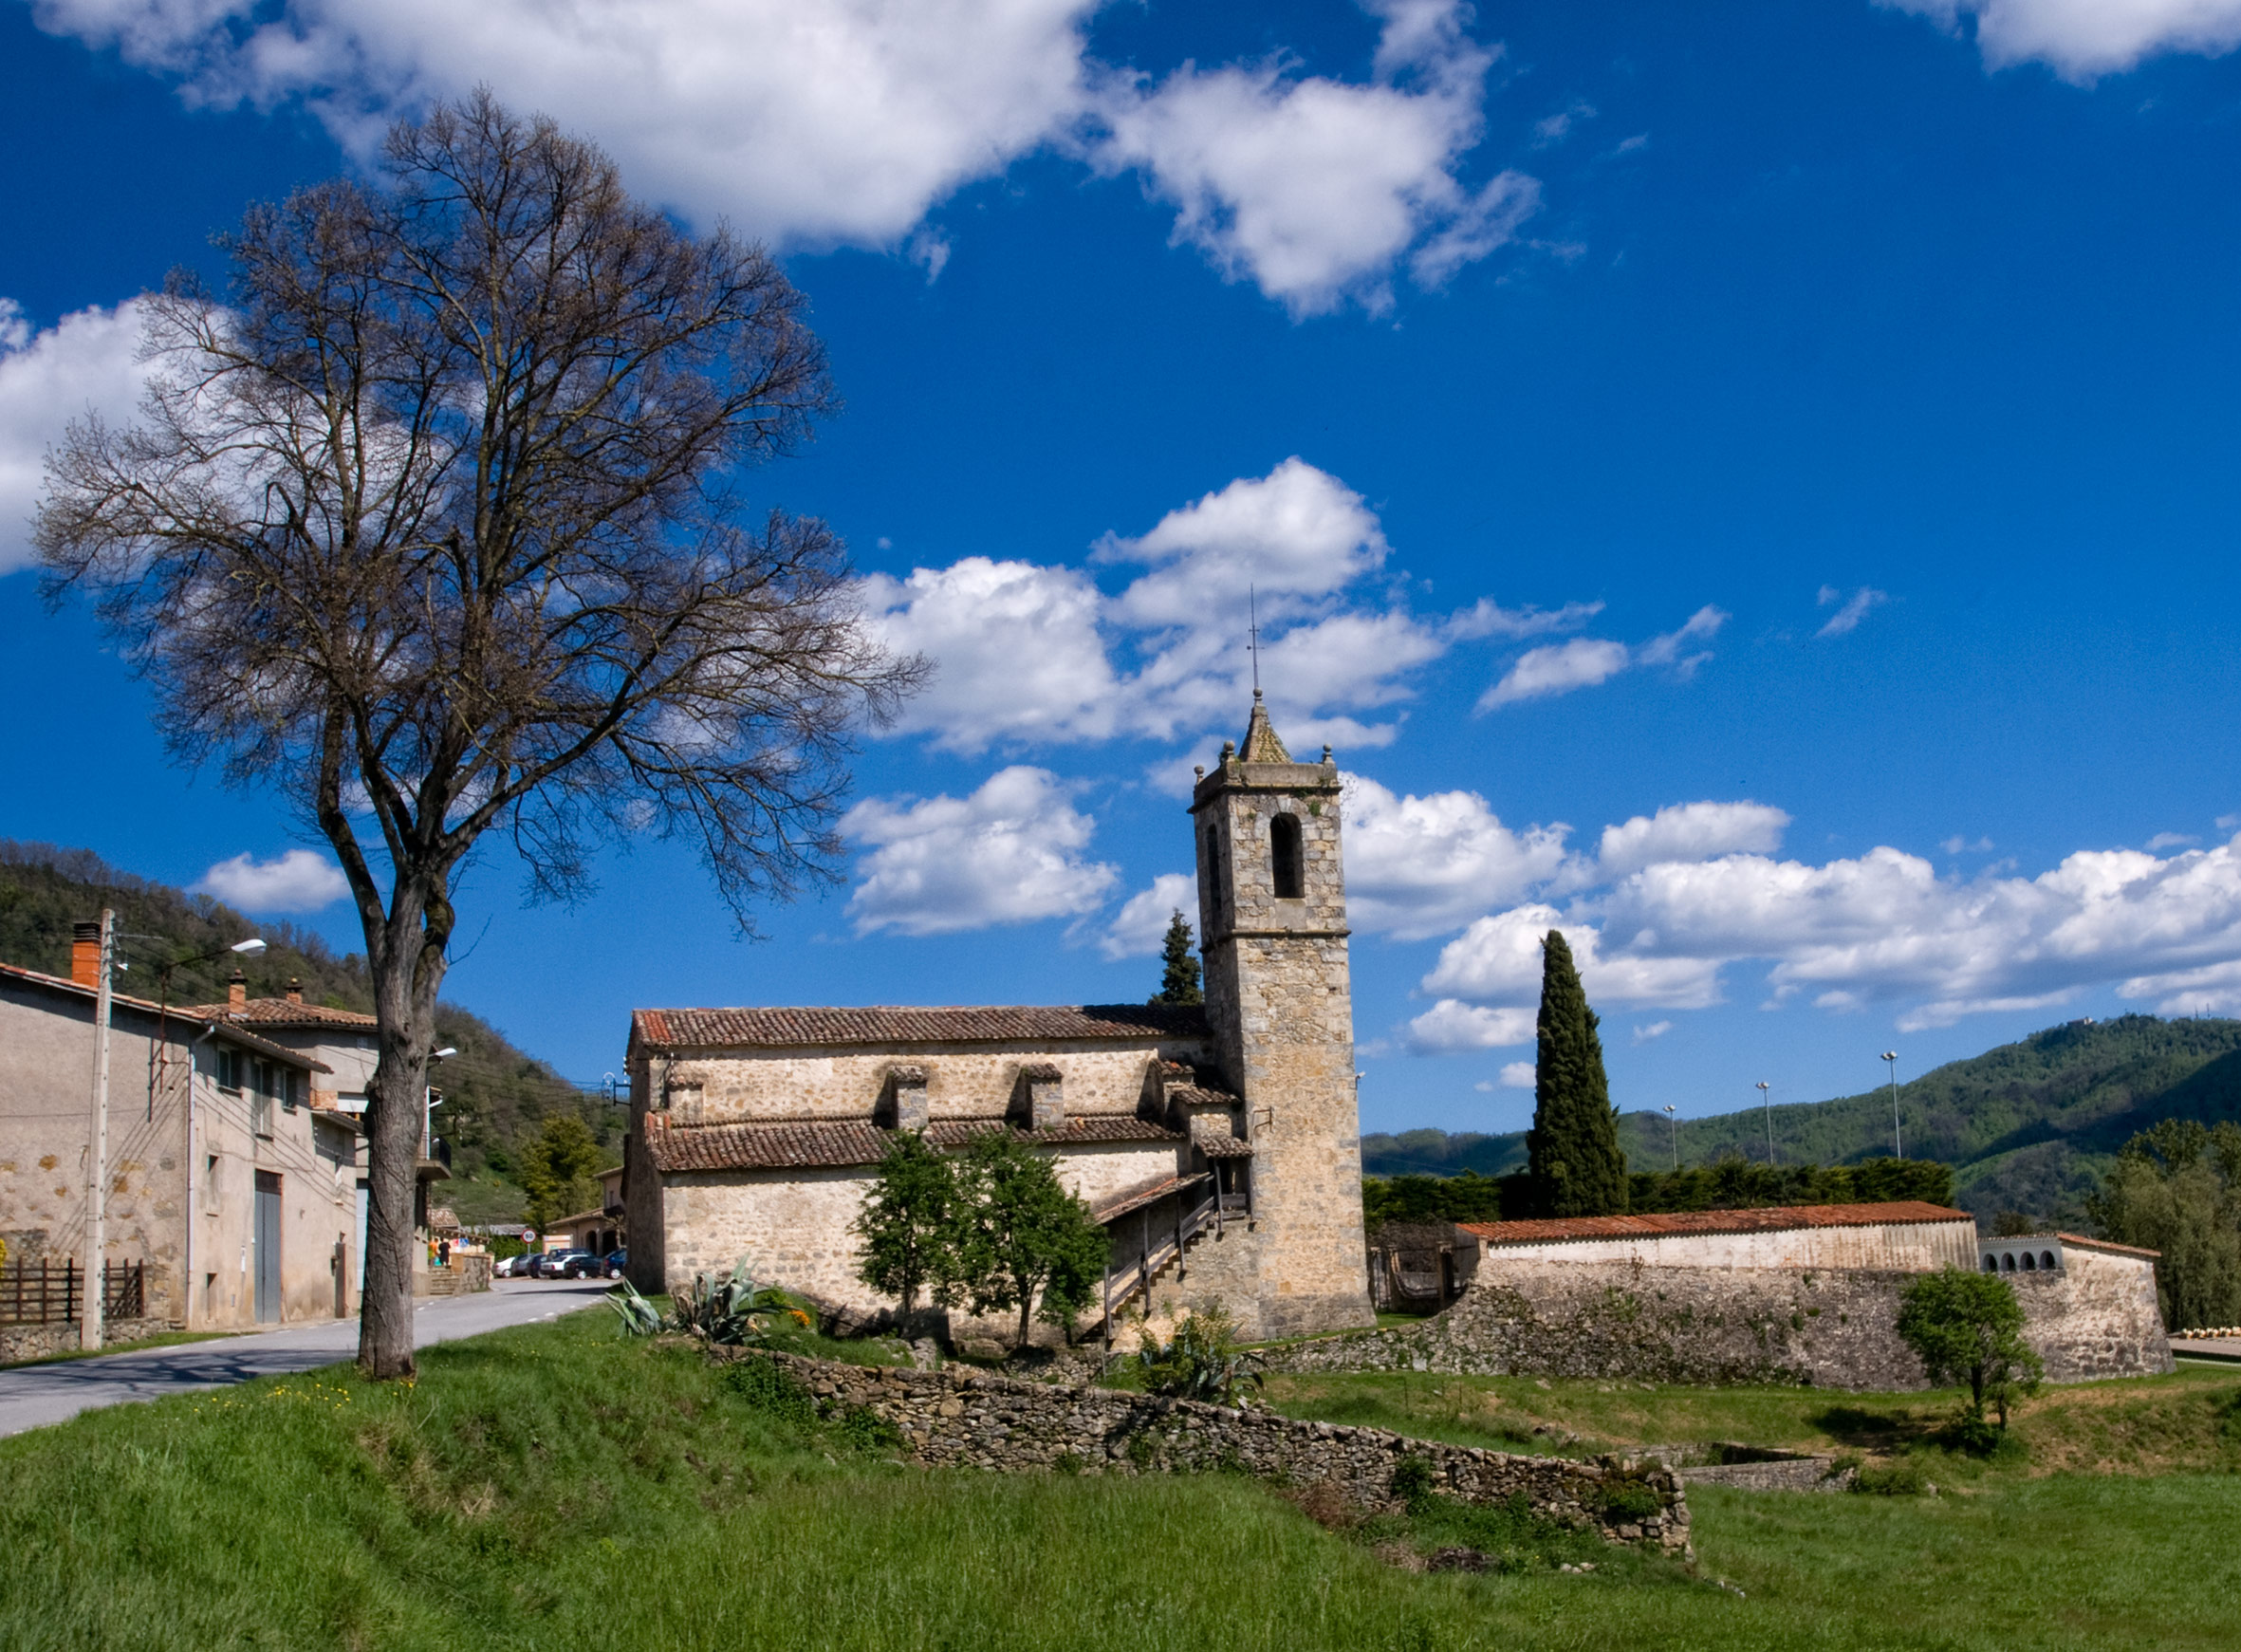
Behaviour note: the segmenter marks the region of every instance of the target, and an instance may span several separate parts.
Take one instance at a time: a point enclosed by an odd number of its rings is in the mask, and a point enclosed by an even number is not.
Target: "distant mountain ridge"
[[[1985,1219],[2009,1210],[2072,1222],[2083,1220],[2083,1202],[2125,1140],[2164,1118],[2241,1121],[2241,1020],[2212,1018],[2169,1020],[2135,1013],[2104,1022],[2071,1022],[1943,1067],[1899,1086],[1901,1124],[1907,1156],[1938,1159],[1954,1167],[1957,1203]],[[1771,1114],[1778,1161],[1849,1164],[1891,1153],[1891,1092],[1885,1087],[1817,1103],[1776,1105]],[[1526,1165],[1525,1133],[1450,1133],[1424,1129],[1362,1137],[1365,1174],[1504,1175]],[[1678,1123],[1677,1146],[1682,1164],[1708,1164],[1728,1154],[1764,1161],[1767,1117],[1760,1107]],[[1670,1164],[1674,1141],[1663,1114],[1644,1109],[1621,1114],[1619,1132],[1632,1166],[1651,1170]]]
[[[226,977],[238,960],[251,997],[279,997],[295,979],[307,1001],[370,1013],[374,1006],[363,960],[356,955],[336,955],[320,937],[287,923],[252,919],[208,896],[196,895],[113,867],[88,850],[0,839],[0,962],[67,975],[73,925],[108,906],[118,911],[120,931],[162,937],[187,953],[212,951],[255,934],[269,942],[264,955],[178,970],[169,997],[173,1004],[211,1003],[226,997]],[[454,1177],[441,1196],[465,1221],[512,1220],[527,1197],[513,1177],[522,1148],[550,1112],[572,1111],[582,1116],[609,1156],[620,1158],[620,1118],[469,1011],[446,1002],[436,1012],[439,1035],[459,1053],[444,1062],[438,1081],[446,1103],[435,1129],[453,1145]],[[156,974],[144,962],[119,978],[119,991],[148,998],[157,994]]]

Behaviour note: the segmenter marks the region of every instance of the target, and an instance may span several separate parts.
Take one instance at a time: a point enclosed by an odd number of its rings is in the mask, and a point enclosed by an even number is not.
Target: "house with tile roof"
[[[164,1328],[228,1329],[355,1313],[362,1251],[357,1237],[357,1184],[362,1154],[359,1120],[324,1102],[335,1073],[320,1057],[205,1011],[113,993],[110,1026],[107,1182],[103,1197],[103,1265],[137,1269],[130,1303],[112,1289],[109,1338]],[[86,1277],[100,925],[80,924],[68,978],[0,964],[0,1234],[11,1265],[72,1266]],[[75,1346],[74,1331],[62,1325],[14,1327],[8,1339],[22,1355],[41,1334]]]
[[[1125,1309],[1160,1317],[1218,1298],[1250,1336],[1273,1337],[1371,1324],[1362,1229],[1339,776],[1328,747],[1317,763],[1293,762],[1256,693],[1242,748],[1226,742],[1213,770],[1200,770],[1191,801],[1206,1000],[1202,1008],[1152,1005],[639,1009],[628,1030],[631,1119],[623,1179],[632,1280],[644,1291],[662,1290],[746,1260],[754,1274],[865,1317],[892,1308],[855,1277],[859,1247],[851,1231],[887,1142],[903,1130],[953,1150],[981,1131],[1005,1130],[1054,1159],[1060,1176],[1108,1230],[1113,1254],[1101,1297],[1077,1330],[1113,1332]]]

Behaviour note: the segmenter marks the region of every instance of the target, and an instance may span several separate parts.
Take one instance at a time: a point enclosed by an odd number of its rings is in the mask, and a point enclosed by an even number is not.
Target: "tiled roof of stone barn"
[[[1072,1006],[856,1007],[644,1009],[634,1012],[632,1040],[657,1048],[782,1048],[979,1043],[1059,1042],[1203,1037],[1208,1030],[1202,1007],[1137,1004]]]
[[[371,1030],[379,1025],[374,1015],[286,998],[256,998],[238,1005],[220,1003],[175,1008],[176,1013],[252,1028],[312,1027]]]
[[[1495,1245],[1545,1243],[1604,1238],[1654,1239],[1676,1236],[1791,1231],[1804,1228],[1892,1225],[1973,1220],[1968,1212],[1917,1200],[1887,1202],[1536,1219],[1456,1224],[1466,1232]]]
[[[646,1120],[645,1143],[656,1168],[662,1173],[853,1166],[876,1163],[883,1155],[893,1133],[861,1121],[799,1121],[694,1124],[674,1123],[666,1114],[653,1113]],[[1089,1115],[1072,1119],[1057,1129],[1023,1130],[997,1121],[939,1121],[926,1131],[928,1142],[944,1150],[964,1147],[976,1134],[1006,1129],[1018,1140],[1035,1145],[1060,1148],[1138,1142],[1180,1142],[1180,1134],[1127,1115]]]

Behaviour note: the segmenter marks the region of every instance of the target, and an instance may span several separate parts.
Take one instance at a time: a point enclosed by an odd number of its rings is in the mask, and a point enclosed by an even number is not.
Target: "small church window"
[[[1274,895],[1280,899],[1302,899],[1305,895],[1302,835],[1297,816],[1287,813],[1279,813],[1272,817],[1270,825],[1272,852]]]
[[[1218,824],[1209,822],[1205,838],[1208,891],[1211,899],[1210,924],[1219,924],[1223,914],[1223,864]]]

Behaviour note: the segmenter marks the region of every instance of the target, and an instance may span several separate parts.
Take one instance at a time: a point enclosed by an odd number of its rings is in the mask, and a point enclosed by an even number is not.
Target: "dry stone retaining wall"
[[[1522,1494],[1541,1517],[1597,1530],[1607,1539],[1684,1553],[1689,1550],[1689,1515],[1681,1484],[1660,1462],[1604,1457],[1591,1463],[1523,1456],[1422,1440],[1376,1429],[1296,1420],[1276,1415],[1085,1386],[1059,1386],[954,1369],[936,1372],[863,1367],[762,1350],[742,1350],[718,1357],[769,1361],[809,1391],[826,1416],[866,1410],[897,1428],[910,1455],[927,1464],[999,1471],[1072,1470],[1087,1473],[1236,1472],[1302,1485],[1329,1482],[1365,1512],[1390,1513],[1402,1506],[1392,1489],[1397,1468],[1409,1457],[1428,1464],[1432,1490],[1473,1503],[1505,1501]]]
[[[1301,1372],[1383,1369],[1632,1380],[1695,1384],[1791,1383],[1861,1390],[1917,1389],[1928,1385],[1920,1363],[1895,1333],[1900,1294],[1919,1272],[1846,1270],[1654,1268],[1639,1262],[1572,1262],[1505,1258],[1483,1264],[1458,1302],[1419,1325],[1320,1339],[1268,1352],[1271,1368]],[[2139,1311],[2139,1290],[2083,1271],[2042,1276],[2018,1288],[2029,1340],[2045,1360],[2048,1379],[2062,1382],[2167,1371],[2173,1367],[2159,1324]]]

